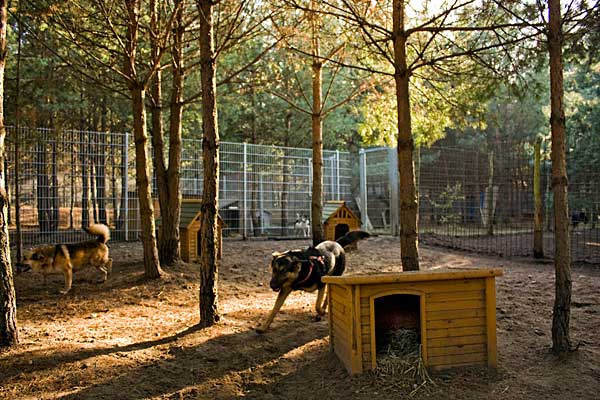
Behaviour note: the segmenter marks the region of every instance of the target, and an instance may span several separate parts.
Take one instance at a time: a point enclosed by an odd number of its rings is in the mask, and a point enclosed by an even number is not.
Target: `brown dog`
[[[335,276],[341,276],[345,269],[345,253],[344,248],[370,236],[366,231],[352,231],[336,241],[325,241],[316,246],[301,250],[292,250],[281,253],[273,252],[271,264],[272,276],[269,286],[278,293],[274,307],[263,324],[256,328],[257,333],[262,333],[266,331],[288,296],[292,291],[299,290],[310,292],[318,290],[315,308],[317,313],[316,319],[319,320],[326,313],[327,301],[325,297],[325,284],[321,282],[321,278],[328,275]]]
[[[35,248],[26,253],[22,262],[17,264],[17,272],[25,272],[31,270],[37,273],[42,273],[45,283],[47,274],[56,273],[63,273],[64,277],[64,288],[60,293],[65,294],[71,289],[73,272],[89,265],[94,266],[104,274],[102,282],[105,282],[112,269],[112,260],[109,256],[109,249],[106,244],[110,237],[110,230],[105,224],[94,224],[83,229],[90,234],[98,236],[96,240],[91,240],[70,244],[47,245]]]

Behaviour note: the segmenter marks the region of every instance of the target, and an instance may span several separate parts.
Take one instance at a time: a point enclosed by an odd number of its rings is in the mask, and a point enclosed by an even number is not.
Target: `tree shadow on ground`
[[[316,329],[303,321],[292,321],[276,331],[272,331],[264,335],[259,335],[253,330],[249,330],[207,338],[199,344],[193,344],[202,340],[202,331],[194,327],[171,337],[155,341],[139,343],[124,347],[100,350],[96,352],[62,356],[66,361],[115,352],[134,351],[161,345],[172,345],[165,348],[161,357],[153,357],[145,364],[134,369],[125,364],[116,365],[109,373],[109,378],[102,382],[62,396],[61,399],[142,398],[164,396],[202,384],[208,385],[201,390],[220,385],[217,380],[229,375],[236,375],[244,371],[250,371],[261,365],[267,364],[287,353],[311,341],[324,338],[328,331],[323,325]],[[211,397],[216,399],[215,392],[211,391]],[[180,338],[186,338],[180,343],[175,343]]]

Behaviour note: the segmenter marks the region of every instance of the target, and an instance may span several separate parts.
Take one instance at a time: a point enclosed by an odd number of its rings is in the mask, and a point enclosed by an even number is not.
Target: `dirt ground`
[[[115,263],[111,279],[104,286],[94,283],[100,275],[91,269],[76,273],[72,292],[65,296],[57,294],[62,285],[62,276],[52,276],[46,287],[35,275],[22,274],[15,277],[18,300],[19,347],[0,353],[0,399],[345,399],[390,399],[409,398],[410,389],[396,383],[395,379],[372,373],[351,377],[329,349],[327,319],[316,323],[313,319],[315,294],[293,293],[266,334],[258,335],[253,329],[272,307],[276,295],[268,287],[268,261],[272,251],[307,245],[306,241],[225,241],[219,284],[221,323],[202,331],[194,327],[198,320],[198,266],[182,265],[165,270],[164,278],[156,281],[144,281],[140,245],[112,243],[111,250]],[[549,353],[554,276],[552,262],[535,263],[527,259],[510,260],[486,257],[439,248],[421,247],[421,258],[423,267],[502,267],[505,275],[497,280],[498,370],[463,368],[432,374],[433,383],[414,393],[414,398],[447,399],[598,399],[600,383],[600,265],[585,265],[573,267],[573,293],[571,335],[574,343],[581,343],[579,350],[559,359]],[[399,271],[399,242],[395,238],[375,237],[360,243],[359,249],[349,255],[347,273]]]

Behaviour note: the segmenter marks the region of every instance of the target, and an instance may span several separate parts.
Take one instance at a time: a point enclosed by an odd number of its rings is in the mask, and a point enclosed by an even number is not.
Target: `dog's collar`
[[[305,278],[303,278],[299,283],[298,281],[297,285],[300,285],[306,282],[311,277],[313,270],[313,262],[309,262],[309,269],[308,273]]]
[[[315,262],[317,262],[321,264],[323,264],[323,256],[310,256],[308,262],[309,266],[309,270],[307,275],[302,280],[297,283],[297,285],[300,285],[308,281],[312,275],[313,269]]]

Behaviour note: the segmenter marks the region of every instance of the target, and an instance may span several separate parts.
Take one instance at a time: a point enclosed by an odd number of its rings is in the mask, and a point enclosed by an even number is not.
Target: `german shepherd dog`
[[[278,293],[275,305],[265,321],[255,330],[259,333],[263,333],[267,330],[291,291],[300,290],[310,292],[318,291],[315,308],[317,313],[316,320],[320,319],[325,313],[327,306],[327,300],[325,296],[325,284],[320,281],[323,276],[341,276],[345,269],[345,252],[344,248],[360,240],[370,236],[366,231],[352,231],[336,241],[325,241],[314,247],[283,252],[276,252],[272,253],[271,267],[272,275],[269,286]]]
[[[94,224],[84,229],[87,233],[98,236],[95,240],[91,240],[70,244],[61,244],[40,246],[25,253],[23,261],[17,264],[17,272],[19,273],[31,270],[34,272],[43,274],[45,284],[47,274],[63,272],[64,278],[64,289],[59,292],[64,295],[71,289],[73,272],[89,265],[93,265],[104,274],[102,282],[106,281],[108,276],[112,270],[112,260],[109,256],[109,249],[106,243],[110,238],[110,230],[105,224]]]

